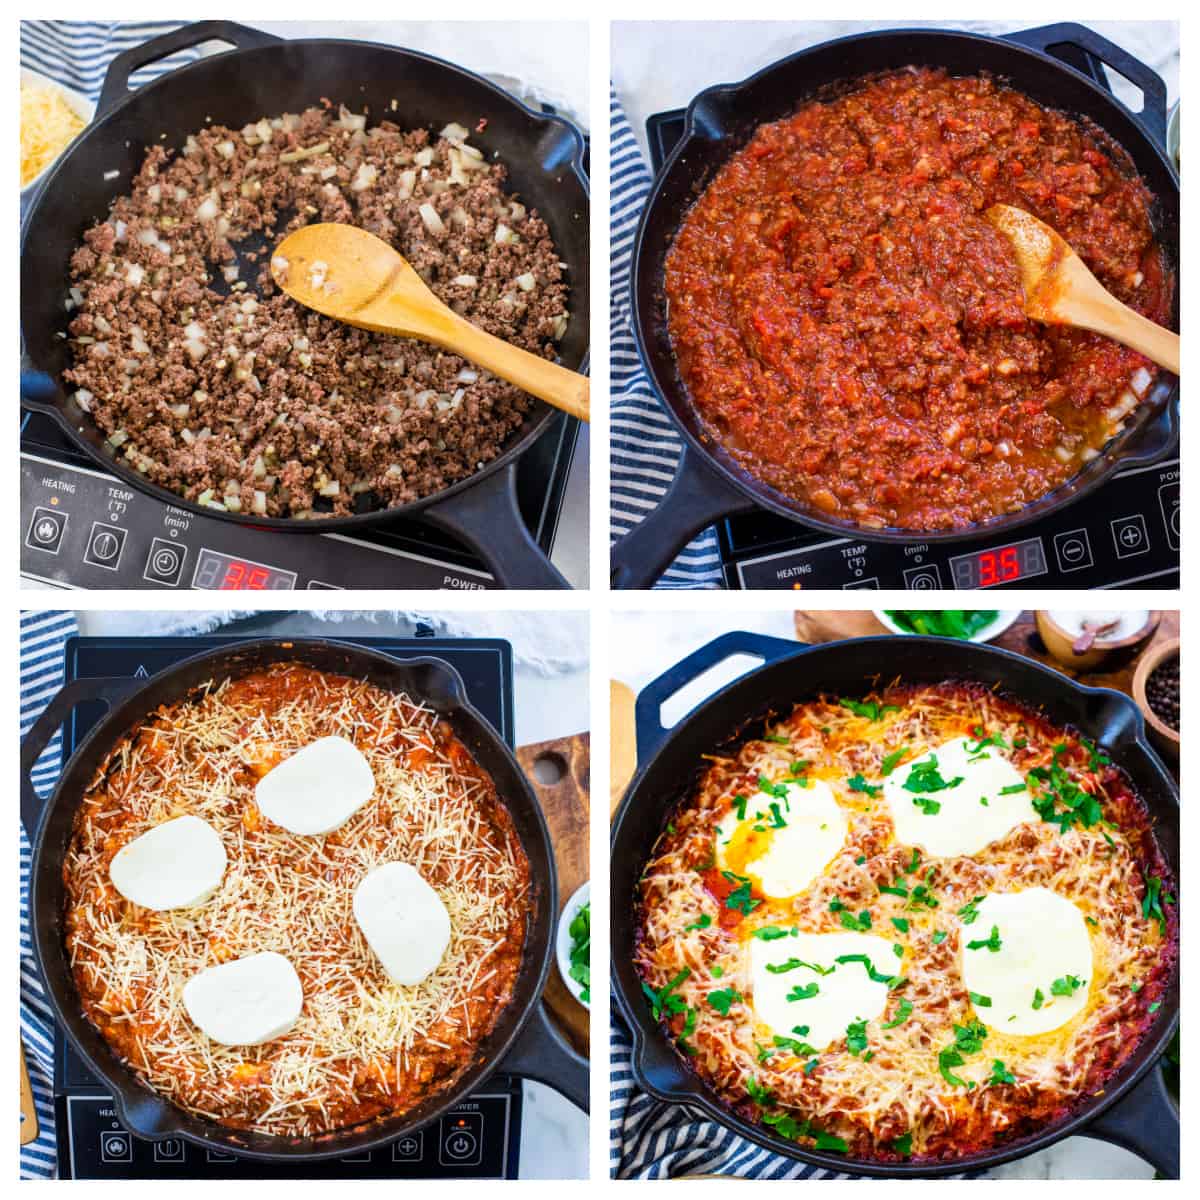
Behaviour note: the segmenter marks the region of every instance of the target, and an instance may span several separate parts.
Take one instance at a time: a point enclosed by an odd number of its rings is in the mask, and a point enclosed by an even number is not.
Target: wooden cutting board
[[[589,877],[590,759],[590,738],[588,732],[519,747],[515,754],[538,795],[554,847],[559,889],[557,913],[561,913],[568,899]],[[589,1012],[566,988],[554,963],[544,994],[546,1004],[570,1042],[582,1053],[589,1054]],[[544,771],[556,770],[560,774],[555,782],[547,783],[539,779],[537,765],[540,761]]]
[[[27,1067],[24,1045],[20,1043],[21,1084],[20,1089],[21,1095],[20,1110],[21,1114],[20,1127],[20,1144],[23,1146],[35,1140],[39,1134],[39,1125]]]

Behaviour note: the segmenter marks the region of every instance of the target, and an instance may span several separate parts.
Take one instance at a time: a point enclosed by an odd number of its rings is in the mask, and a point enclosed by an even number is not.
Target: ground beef
[[[108,219],[91,227],[73,258],[70,329],[74,364],[64,374],[117,453],[153,482],[214,507],[280,517],[336,515],[403,504],[436,493],[493,460],[533,403],[523,392],[458,358],[419,342],[370,334],[321,317],[284,296],[269,277],[270,250],[286,233],[312,221],[339,221],[363,227],[396,246],[441,299],[473,323],[506,341],[551,359],[567,324],[565,272],[544,221],[503,189],[507,170],[467,143],[467,129],[452,124],[434,138],[425,130],[405,131],[388,119],[366,128],[366,117],[323,106],[233,130],[214,125],[188,138],[181,152],[150,146],[131,193],[115,201]],[[431,234],[418,210],[431,204],[445,229]]]

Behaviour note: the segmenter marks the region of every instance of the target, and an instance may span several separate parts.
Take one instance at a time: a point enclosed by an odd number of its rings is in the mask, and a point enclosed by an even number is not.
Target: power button
[[[441,1119],[439,1127],[439,1158],[442,1165],[460,1167],[478,1165],[482,1162],[482,1137],[483,1115],[477,1112],[453,1112]]]

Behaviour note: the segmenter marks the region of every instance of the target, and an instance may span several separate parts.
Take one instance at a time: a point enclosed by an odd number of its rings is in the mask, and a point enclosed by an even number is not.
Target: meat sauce
[[[291,663],[237,679],[197,702],[163,707],[115,747],[82,803],[63,871],[67,893],[66,940],[84,1013],[132,1070],[181,1106],[232,1127],[311,1137],[406,1111],[449,1086],[472,1061],[511,999],[522,961],[527,913],[528,862],[495,786],[450,727],[427,708],[374,686]],[[468,952],[459,966],[466,978],[430,1023],[405,1048],[386,1046],[389,1031],[342,1039],[340,1022],[328,1023],[328,1008],[385,1008],[392,986],[355,929],[349,900],[370,865],[390,859],[420,861],[423,878],[444,896],[491,868],[488,903],[495,915],[484,937],[493,944],[482,962]],[[291,1033],[256,1047],[221,1047],[204,1039],[180,1009],[178,990],[190,972],[257,951],[261,929],[282,926],[278,947],[296,967],[306,997],[300,1022]],[[352,737],[376,774],[376,796],[342,827],[318,838],[282,836],[254,804],[254,784],[294,749],[288,736],[302,718],[305,742],[329,734]],[[109,881],[109,866],[118,850],[165,816],[192,810],[198,793],[228,793],[197,812],[217,830],[231,858],[222,885],[209,901],[188,910],[159,913],[125,900]],[[440,772],[450,779],[446,811],[467,811],[474,833],[458,854],[418,841],[420,819],[390,782],[389,761],[410,772]],[[251,875],[281,870],[336,903],[308,914],[291,911],[271,891],[236,894],[234,870]],[[333,1061],[329,1076],[315,1076],[281,1107],[277,1087],[284,1065],[301,1053]],[[179,956],[166,979],[152,970],[157,952]],[[476,929],[452,916],[454,942],[476,936]],[[257,897],[249,922],[239,912],[248,894]],[[195,711],[208,705],[218,720],[198,722]],[[112,929],[121,937],[117,955],[107,953]],[[114,966],[132,959],[140,965],[128,976]],[[340,1035],[335,1044],[321,1041],[330,1028]],[[495,869],[503,858],[513,864],[505,875]]]
[[[1034,323],[1025,317],[1018,267],[1007,243],[982,216],[996,202],[1020,207],[1058,230],[1108,290],[1156,323],[1167,320],[1174,288],[1152,228],[1150,194],[1121,150],[1081,124],[987,78],[951,78],[941,71],[916,68],[872,81],[840,98],[807,104],[791,117],[759,128],[746,147],[725,164],[685,219],[668,255],[665,280],[670,336],[684,382],[712,438],[724,445],[750,474],[801,504],[869,528],[951,529],[1019,509],[1069,479],[1115,434],[1154,378],[1155,368],[1140,355],[1096,334]]]

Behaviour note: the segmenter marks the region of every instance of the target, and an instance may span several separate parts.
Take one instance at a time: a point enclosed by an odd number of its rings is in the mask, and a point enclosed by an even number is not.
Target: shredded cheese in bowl
[[[51,84],[23,78],[20,90],[21,112],[21,186],[25,187],[40,175],[85,126],[85,119],[71,106],[63,90]]]

